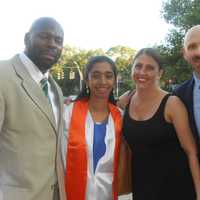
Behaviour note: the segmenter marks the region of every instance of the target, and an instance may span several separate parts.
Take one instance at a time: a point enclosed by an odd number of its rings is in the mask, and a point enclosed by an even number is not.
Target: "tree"
[[[199,24],[200,17],[199,15],[200,11],[200,7],[199,4],[200,4],[199,0],[169,0],[163,2],[162,11],[162,15],[166,21],[167,22],[173,25],[177,28],[185,32],[188,29],[194,25]]]
[[[187,30],[194,25],[199,24],[200,18],[199,12],[200,14],[199,0],[168,0],[163,2],[162,9],[161,13],[163,18],[165,19],[167,23],[173,25],[173,27],[168,34],[166,38],[165,43],[158,46],[157,47],[160,51],[163,57],[163,60],[165,64],[165,71],[166,71],[163,82],[166,82],[176,76],[177,83],[181,82],[189,78],[191,75],[192,70],[188,65],[183,58],[182,53],[183,38]]]
[[[120,90],[117,90],[117,95],[121,94],[125,91],[131,88],[132,82],[130,76],[131,66],[131,62],[133,57],[135,53],[135,50],[128,47],[118,46],[111,48],[106,52],[101,49],[89,50],[85,50],[67,46],[64,47],[62,55],[58,63],[53,67],[52,72],[53,76],[61,87],[64,95],[66,96],[79,93],[81,81],[80,73],[84,75],[84,68],[89,58],[93,56],[100,55],[106,55],[112,58],[116,63],[120,76],[118,76],[119,80],[117,85]],[[69,77],[71,73],[71,76],[73,71],[73,79]]]
[[[52,72],[53,75],[56,80],[62,89],[64,96],[73,95],[71,94],[76,94],[80,91],[80,87],[83,73],[84,73],[84,67],[89,57],[97,55],[103,55],[105,54],[103,50],[102,49],[90,50],[84,50],[72,47],[66,45],[63,50],[61,57],[58,63],[53,67]],[[73,77],[69,76],[73,74]]]
[[[117,86],[119,90],[117,91],[117,95],[121,95],[122,94],[126,91],[132,88],[133,86],[132,80],[130,75],[131,73],[132,62],[134,55],[135,57],[136,50],[129,47],[121,46],[119,46],[121,45],[110,48],[106,53],[107,55],[113,58],[113,60],[115,60],[116,65],[118,69],[118,79]]]

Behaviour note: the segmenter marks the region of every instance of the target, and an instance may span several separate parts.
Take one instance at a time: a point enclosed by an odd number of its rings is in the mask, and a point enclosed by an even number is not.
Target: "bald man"
[[[187,32],[184,39],[183,54],[186,61],[191,65],[193,70],[193,74],[190,80],[188,80],[183,83],[174,91],[176,95],[178,95],[182,100],[186,106],[189,114],[189,119],[191,128],[193,133],[196,140],[196,142],[200,152],[200,25],[196,25],[187,31]],[[199,159],[200,158],[200,154],[199,155]]]
[[[25,51],[15,56],[9,60],[0,62],[0,194],[1,200],[50,200],[65,199],[64,195],[63,174],[63,169],[60,156],[60,137],[62,130],[62,93],[60,89],[49,73],[49,69],[59,60],[63,46],[63,39],[64,35],[62,27],[54,18],[44,17],[36,20],[32,25],[29,31],[25,36]]]

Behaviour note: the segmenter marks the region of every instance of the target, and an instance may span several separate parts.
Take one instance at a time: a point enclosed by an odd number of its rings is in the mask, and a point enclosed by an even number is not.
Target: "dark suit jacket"
[[[186,107],[188,111],[189,119],[190,126],[193,134],[197,143],[199,151],[200,149],[200,140],[198,132],[195,121],[194,117],[193,102],[193,96],[194,80],[192,77],[191,79],[184,82],[175,89],[173,93],[179,97],[182,100]]]

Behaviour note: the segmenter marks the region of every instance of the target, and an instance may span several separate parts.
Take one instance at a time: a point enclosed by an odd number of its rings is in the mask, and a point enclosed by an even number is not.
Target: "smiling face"
[[[184,49],[183,51],[185,60],[187,60],[187,62],[191,64],[193,69],[198,77],[200,78],[200,25],[198,25],[190,29],[187,33],[185,37],[184,44]]]
[[[137,88],[146,88],[154,86],[158,87],[158,83],[163,72],[163,70],[161,70],[158,63],[150,56],[145,54],[142,54],[138,56],[134,61],[132,69],[132,77],[134,80],[136,84]]]
[[[40,71],[44,73],[49,69],[57,62],[61,54],[62,49],[63,45],[63,31],[60,25],[54,20],[47,18],[49,19],[44,19],[37,22],[36,23],[28,33],[26,34],[25,39],[26,50],[25,51],[26,54],[40,70]]]
[[[111,92],[114,87],[116,79],[115,75],[109,62],[98,62],[94,64],[88,75],[88,78],[86,82],[90,90],[90,96],[91,98],[106,99],[108,100],[109,97]]]

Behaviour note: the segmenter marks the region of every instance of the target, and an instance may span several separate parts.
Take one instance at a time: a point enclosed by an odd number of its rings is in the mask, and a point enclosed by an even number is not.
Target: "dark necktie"
[[[46,97],[49,99],[48,90],[48,79],[47,78],[43,78],[40,82],[42,89]]]
[[[47,78],[43,78],[40,82],[42,89],[50,104],[52,107],[51,100],[49,94],[49,93],[48,89],[49,91],[48,84],[48,79]]]

